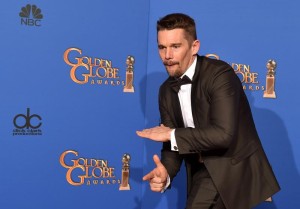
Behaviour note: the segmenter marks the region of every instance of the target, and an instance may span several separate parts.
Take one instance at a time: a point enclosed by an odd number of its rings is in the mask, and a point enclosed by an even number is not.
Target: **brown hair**
[[[184,29],[185,33],[186,31],[187,39],[193,41],[197,39],[196,29],[195,22],[192,18],[187,15],[180,13],[172,13],[174,14],[169,14],[162,18],[157,21],[157,33],[162,30],[163,30]]]

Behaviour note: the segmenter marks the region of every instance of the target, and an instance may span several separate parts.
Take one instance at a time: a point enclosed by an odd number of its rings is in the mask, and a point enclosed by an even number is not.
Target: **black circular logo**
[[[43,124],[40,122],[36,124],[32,124],[32,120],[33,118],[37,118],[36,120],[42,121],[41,120],[43,119],[38,115],[36,114],[30,115],[30,108],[27,108],[27,113],[26,115],[22,114],[19,114],[15,116],[13,122],[15,127],[21,129],[25,128],[30,129],[28,128],[37,129]],[[19,118],[23,118],[25,120],[18,120]]]

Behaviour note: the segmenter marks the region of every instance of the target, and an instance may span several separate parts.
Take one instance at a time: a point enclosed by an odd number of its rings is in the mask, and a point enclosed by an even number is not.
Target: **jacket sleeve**
[[[207,105],[205,113],[206,121],[201,127],[191,128],[176,128],[175,135],[180,154],[198,153],[205,151],[226,150],[229,146],[237,134],[239,114],[240,97],[243,91],[240,81],[231,67],[226,66],[218,70],[212,71],[212,73],[208,76],[207,83],[204,90],[209,104]]]
[[[182,162],[183,159],[181,155],[179,155],[179,152],[171,151],[171,147],[170,142],[164,142],[162,147],[161,154],[161,161],[162,163],[166,168],[168,172],[171,182],[180,169]],[[165,94],[162,91],[162,87],[160,88],[159,99],[159,106],[161,119],[161,123],[166,126],[171,128],[175,128],[175,124],[174,124],[168,108],[167,109],[167,104],[165,101],[166,97],[162,96]]]

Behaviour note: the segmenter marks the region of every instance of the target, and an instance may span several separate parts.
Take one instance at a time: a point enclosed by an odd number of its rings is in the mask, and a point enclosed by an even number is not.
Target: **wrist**
[[[170,129],[168,133],[168,141],[171,141],[172,135],[174,131],[175,133],[175,129]]]

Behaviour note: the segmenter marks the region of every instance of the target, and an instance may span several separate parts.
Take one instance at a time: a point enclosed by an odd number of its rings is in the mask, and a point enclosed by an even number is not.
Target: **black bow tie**
[[[182,78],[178,78],[171,81],[170,80],[170,85],[173,90],[177,93],[179,92],[181,85],[191,84],[192,83],[191,79],[187,76],[185,74]]]

